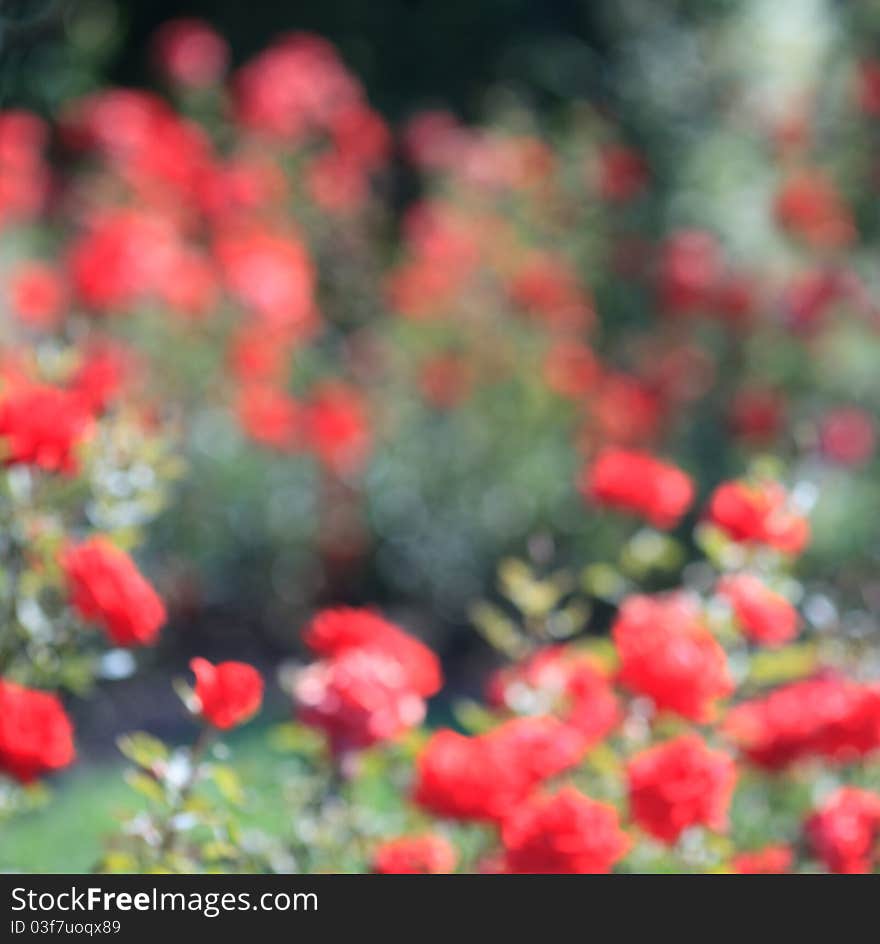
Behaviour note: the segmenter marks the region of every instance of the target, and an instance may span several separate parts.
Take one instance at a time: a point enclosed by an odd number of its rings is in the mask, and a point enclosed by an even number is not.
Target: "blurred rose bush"
[[[631,142],[623,126],[580,102],[545,123],[506,99],[477,127],[439,110],[416,115],[394,135],[329,42],[292,32],[227,76],[227,45],[203,22],[169,22],[155,37],[154,62],[168,93],[102,88],[66,103],[50,124],[24,111],[0,111],[0,269],[5,295],[0,373],[0,492],[3,626],[0,641],[0,811],[11,814],[37,797],[31,783],[74,760],[73,731],[62,700],[137,669],[132,650],[155,643],[164,623],[221,610],[265,627],[293,656],[293,629],[326,600],[375,598],[454,626],[486,586],[498,559],[500,597],[470,607],[471,621],[506,664],[490,678],[483,702],[450,694],[458,730],[426,728],[428,702],[444,686],[438,657],[374,609],[334,605],[310,619],[300,639],[315,660],[279,671],[298,720],[273,732],[290,828],[274,835],[248,826],[248,790],[218,737],[259,711],[264,681],[252,665],[193,659],[194,687],[177,688],[200,733],[191,747],[171,747],[142,732],[121,742],[142,806],[108,842],[102,870],[494,871],[508,872],[872,870],[880,819],[874,754],[880,743],[876,626],[875,448],[877,311],[870,263],[874,229],[855,203],[875,186],[869,164],[878,85],[872,62],[834,61],[832,114],[845,113],[858,131],[840,156],[819,99],[811,111],[796,94],[774,115],[760,113],[741,75],[729,92],[748,139],[747,173],[760,180],[760,238],[751,247],[686,205],[700,184]],[[418,197],[395,217],[392,186],[403,171],[418,179]],[[712,116],[722,142],[736,119],[720,108]]]

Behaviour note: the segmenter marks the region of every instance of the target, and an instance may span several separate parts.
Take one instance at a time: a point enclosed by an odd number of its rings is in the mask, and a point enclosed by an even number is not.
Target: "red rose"
[[[28,220],[37,216],[45,204],[50,188],[50,174],[43,157],[43,153],[48,137],[48,130],[41,118],[22,110],[11,109],[0,112],[0,229],[12,222]]]
[[[205,22],[199,19],[186,17],[168,21],[157,30],[152,43],[152,52],[155,63],[161,73],[180,85],[199,88],[210,86],[219,81],[226,69],[229,57],[229,49],[225,40]]]
[[[61,563],[67,581],[70,604],[84,620],[101,624],[113,643],[120,646],[147,645],[153,643],[166,619],[166,611],[162,600],[144,577],[140,573],[130,557],[104,537],[95,537],[66,549],[62,555]]]
[[[577,654],[563,646],[552,646],[541,650],[524,661],[495,673],[489,681],[487,697],[492,706],[506,708],[520,714],[534,714],[539,711],[551,713],[577,729],[589,747],[601,741],[620,721],[620,705],[606,674],[587,656]]]
[[[303,722],[324,730],[335,754],[363,748],[378,742],[393,739],[423,721],[426,710],[425,699],[437,692],[443,683],[439,662],[429,648],[371,610],[341,607],[322,611],[314,618],[302,635],[307,646],[326,658],[306,668],[298,678],[295,691],[299,717]]]
[[[308,336],[314,329],[317,315],[314,303],[314,267],[306,249],[298,238],[255,228],[244,232],[225,232],[215,245],[215,253],[230,292],[248,309],[256,315],[264,328],[285,331],[296,337]]]
[[[84,350],[80,364],[70,380],[70,389],[78,396],[92,413],[100,415],[119,395],[129,378],[134,374],[136,363],[130,351],[120,345],[105,343],[90,346]]]
[[[675,466],[663,462],[646,453],[613,448],[604,450],[585,473],[580,484],[580,491],[586,499],[613,508],[629,511],[643,517],[656,527],[666,529],[676,525],[693,500],[694,487],[690,478]]]
[[[845,679],[818,678],[794,683],[775,690],[765,697],[743,702],[732,709],[725,720],[724,731],[752,762],[762,767],[776,770],[804,757],[821,756],[833,762],[849,762],[880,749],[880,686],[859,684]]]
[[[729,424],[732,435],[750,444],[760,444],[765,445],[774,441],[784,427],[786,419],[786,404],[782,395],[773,389],[756,386],[740,390],[732,400],[729,416]]]
[[[365,398],[358,390],[345,384],[328,382],[313,391],[306,411],[306,437],[308,444],[324,467],[336,474],[345,475],[359,472],[368,458],[371,446],[371,428]]]
[[[30,783],[43,774],[69,765],[75,757],[72,725],[58,698],[48,693],[32,690],[0,678],[0,770],[23,783]]]
[[[875,861],[875,846],[880,830],[880,795],[871,791],[852,787],[845,787],[838,790],[815,812],[810,816],[805,825],[806,834],[817,855],[829,871],[834,873],[855,874],[871,872]]]
[[[738,624],[745,636],[754,642],[769,646],[780,646],[790,641],[797,635],[799,618],[797,611],[785,597],[771,590],[758,578],[749,574],[739,574],[725,577],[718,584],[717,592],[731,604]]]
[[[299,719],[304,723],[324,730],[335,754],[367,747],[380,742],[394,739],[423,721],[426,713],[425,698],[409,684],[405,667],[396,659],[376,650],[356,648],[334,658],[316,662],[300,673],[295,688]]]
[[[730,539],[736,542],[750,542],[767,545],[787,554],[799,554],[809,541],[809,526],[806,520],[788,508],[788,496],[780,485],[770,482],[755,486],[742,482],[728,482],[719,486],[710,498],[706,514],[707,519],[726,533]]]
[[[440,730],[433,734],[416,761],[416,780],[413,799],[422,807],[439,816],[465,820],[501,820],[521,798],[525,792],[518,771],[500,766],[497,758],[484,748],[484,742],[479,738],[466,736],[450,730]]]
[[[448,874],[455,870],[457,856],[454,848],[448,840],[441,836],[431,833],[418,836],[406,836],[384,842],[373,852],[372,871],[379,874]]]
[[[564,331],[581,330],[595,322],[595,312],[591,295],[580,286],[576,273],[565,259],[554,256],[535,253],[527,258],[513,278],[508,288],[509,295],[514,304],[552,331]]]
[[[190,661],[190,666],[196,677],[195,696],[199,704],[199,712],[202,718],[217,728],[224,730],[237,726],[248,720],[259,710],[262,700],[264,687],[262,678],[256,669],[245,663],[229,661],[215,665],[202,658],[196,658]]]
[[[738,854],[733,861],[733,872],[740,874],[782,874],[790,872],[794,857],[792,849],[786,845],[780,844],[766,846],[758,850]]]
[[[308,33],[296,32],[284,36],[237,71],[234,83],[235,117],[242,126],[266,135],[296,143],[315,128],[328,128],[332,118],[344,107],[359,104],[363,94],[359,84],[348,72],[331,44],[322,38]]]
[[[335,657],[356,649],[367,649],[378,652],[397,661],[403,667],[407,685],[420,695],[427,697],[436,693],[443,683],[439,660],[426,646],[372,610],[346,607],[324,609],[315,616],[303,633],[303,641],[313,652],[326,657]]]
[[[723,272],[721,251],[717,239],[710,233],[698,230],[686,230],[671,234],[661,249],[658,267],[658,288],[661,307],[672,314],[693,314],[711,309],[715,293]]]
[[[519,770],[533,786],[576,765],[583,757],[587,748],[586,740],[576,729],[549,716],[539,716],[514,719],[503,723],[482,736],[483,743],[493,752]]]
[[[78,470],[76,449],[88,436],[91,431],[93,420],[83,400],[75,393],[48,386],[24,384],[0,395],[0,461],[7,465],[25,464],[34,465],[47,471],[74,475]]]
[[[592,449],[596,443],[612,442],[623,445],[633,445],[652,440],[658,433],[663,416],[664,404],[656,391],[650,388],[646,382],[621,373],[609,372],[604,374],[590,402],[590,415],[584,431],[583,439],[584,445]]]
[[[611,805],[595,801],[569,786],[550,796],[535,795],[514,811],[502,826],[502,839],[506,854],[505,859],[506,872],[524,874],[585,874],[606,873],[629,850],[630,840],[620,828],[617,811]]]
[[[23,323],[38,329],[50,330],[56,327],[62,319],[66,302],[66,288],[60,274],[50,265],[40,262],[31,262],[23,264],[15,270],[10,282],[10,306]]]
[[[624,146],[612,145],[603,149],[600,154],[598,187],[601,198],[612,203],[627,203],[644,190],[648,182],[648,170],[645,161],[637,151]]]
[[[235,379],[245,387],[254,386],[258,389],[265,387],[277,390],[284,378],[291,345],[287,342],[285,333],[270,330],[258,325],[247,324],[238,330],[229,343],[227,358],[230,370]]]
[[[67,260],[68,275],[75,294],[85,306],[103,314],[125,311],[154,294],[167,279],[178,248],[179,237],[170,221],[155,214],[119,209],[97,216],[89,221],[89,228],[72,243]]]
[[[835,248],[847,245],[852,242],[857,232],[851,212],[845,205],[836,187],[822,172],[813,170],[800,170],[789,177],[780,189],[774,202],[774,211],[778,224],[788,232],[801,238],[812,247],[820,249]]]
[[[261,445],[273,448],[282,452],[289,452],[301,445],[303,410],[299,403],[284,391],[268,384],[249,384],[240,391],[236,406],[238,420],[244,432]]]
[[[505,723],[484,735],[468,737],[446,729],[436,732],[419,755],[414,796],[417,803],[438,815],[457,819],[499,821],[505,819],[541,782],[577,764],[586,751],[586,742],[575,729],[550,717],[519,718]]]
[[[829,460],[843,466],[858,467],[865,465],[874,453],[876,445],[876,430],[874,420],[868,412],[857,407],[842,407],[828,412],[822,417],[818,432],[819,445],[823,456]]]
[[[685,829],[699,824],[717,832],[727,829],[727,814],[736,779],[736,769],[733,761],[726,753],[711,750],[697,735],[684,735],[639,753],[630,760],[627,767],[631,815],[640,826],[657,839],[670,844],[674,843]]]
[[[866,115],[877,118],[880,114],[880,62],[874,59],[870,59],[860,62],[857,67],[856,80],[856,96],[859,107]]]
[[[705,624],[697,604],[685,595],[679,593],[660,596],[634,596],[625,600],[612,627],[612,637],[620,658],[620,681],[634,692],[650,697],[659,710],[669,710],[691,720],[702,722],[709,720],[716,700],[730,695],[735,686],[728,670],[726,654]]]
[[[781,305],[787,327],[798,334],[813,335],[822,330],[836,307],[842,303],[856,302],[856,281],[852,273],[835,267],[808,269],[793,276],[783,290]]]

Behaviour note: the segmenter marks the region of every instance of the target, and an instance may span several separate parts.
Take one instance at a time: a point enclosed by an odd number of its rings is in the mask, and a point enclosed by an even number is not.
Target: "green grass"
[[[115,766],[107,765],[68,775],[53,782],[51,795],[44,806],[16,816],[2,827],[2,840],[0,844],[0,870],[16,872],[88,872],[99,857],[102,836],[111,831],[116,823],[115,814],[134,805],[134,796],[122,779],[122,764]]]
[[[75,873],[90,871],[100,857],[103,837],[117,829],[120,819],[142,807],[142,800],[128,787],[123,778],[126,763],[120,758],[118,763],[113,762],[77,770],[53,779],[49,798],[46,803],[33,810],[16,815],[0,826],[0,872]],[[236,767],[247,784],[251,799],[246,810],[248,822],[269,831],[277,831],[283,822],[284,808],[280,792],[279,764],[284,762],[267,747],[265,727],[256,726],[226,740],[232,748]]]

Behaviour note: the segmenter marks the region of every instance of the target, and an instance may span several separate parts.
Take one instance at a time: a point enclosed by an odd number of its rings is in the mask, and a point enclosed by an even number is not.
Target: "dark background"
[[[443,104],[474,118],[485,90],[500,81],[538,98],[601,97],[608,84],[609,19],[615,5],[591,0],[312,0],[308,2],[249,2],[241,0],[207,0],[186,3],[158,0],[114,4],[108,0],[0,0],[0,92],[4,103],[48,108],[64,80],[53,77],[67,69],[70,50],[69,25],[75,18],[93,20],[95,35],[106,29],[99,45],[102,73],[120,84],[147,85],[151,79],[147,52],[150,34],[162,22],[177,16],[199,16],[211,22],[231,43],[235,65],[259,51],[279,32],[302,29],[317,32],[337,44],[351,68],[364,82],[371,100],[390,120],[401,118],[420,106]]]

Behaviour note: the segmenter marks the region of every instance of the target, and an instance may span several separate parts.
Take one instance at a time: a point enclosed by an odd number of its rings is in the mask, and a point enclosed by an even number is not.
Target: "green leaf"
[[[123,755],[140,767],[147,769],[152,768],[155,764],[166,761],[169,755],[168,749],[162,741],[144,732],[135,732],[119,738],[117,742],[119,749]]]
[[[294,722],[289,722],[275,726],[270,732],[268,740],[271,748],[280,753],[287,753],[302,754],[310,756],[315,755],[323,749],[323,741],[320,735],[312,729]]]
[[[206,862],[216,862],[224,860],[234,859],[236,855],[236,848],[230,844],[218,840],[205,843],[201,848],[201,857]]]
[[[211,767],[209,775],[226,801],[235,806],[242,806],[245,800],[245,793],[237,773],[229,766],[216,764]]]
[[[453,714],[461,726],[470,733],[477,734],[487,731],[498,724],[498,720],[496,716],[477,702],[466,699],[456,700],[452,707]]]
[[[608,563],[596,563],[586,567],[582,574],[582,585],[588,593],[599,599],[615,602],[626,594],[629,585],[618,570]]]
[[[130,787],[149,800],[161,803],[165,801],[165,793],[161,785],[152,777],[139,771],[130,770],[125,773],[125,780]]]
[[[470,618],[476,628],[491,646],[497,650],[514,659],[524,654],[529,647],[514,622],[505,616],[503,612],[491,604],[484,602],[479,602],[472,606],[469,612]]]
[[[815,671],[819,663],[818,647],[813,643],[800,643],[776,650],[763,650],[756,653],[752,658],[749,670],[749,681],[761,685],[774,685],[807,677]]]

